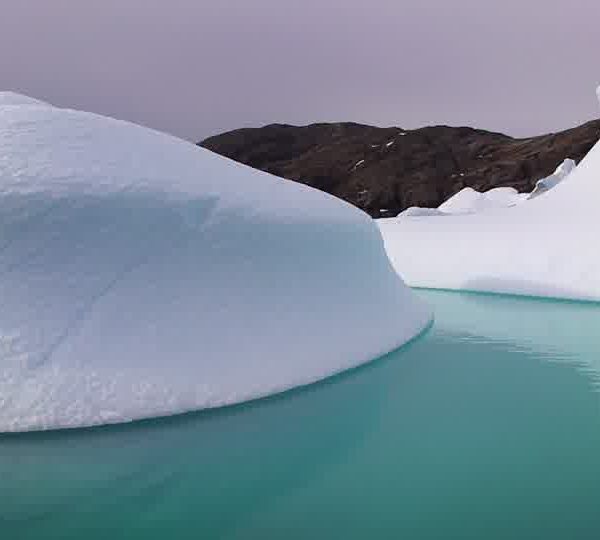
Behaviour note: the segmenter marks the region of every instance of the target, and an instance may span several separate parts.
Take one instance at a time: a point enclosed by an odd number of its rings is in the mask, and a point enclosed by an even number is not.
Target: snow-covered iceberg
[[[0,92],[0,107],[15,106],[20,106],[24,105],[31,106],[49,106],[49,104],[47,103],[18,93],[5,91],[6,92]]]
[[[445,214],[464,214],[484,212],[492,209],[512,206],[521,202],[527,197],[527,194],[520,194],[515,188],[509,187],[504,187],[494,188],[484,192],[479,192],[470,187],[466,187],[451,197],[438,207],[439,211]]]
[[[377,226],[366,214],[325,193],[257,171],[165,134],[93,114],[55,108],[12,95],[0,100],[0,432],[84,426],[117,422],[231,404],[304,385],[368,361],[403,344],[427,326],[431,313],[397,276],[387,258]]]
[[[503,187],[493,188],[484,192],[480,192],[470,187],[465,187],[436,208],[414,207],[409,207],[397,216],[403,218],[419,216],[446,216],[456,214],[471,214],[485,212],[493,209],[511,207],[538,196],[550,190],[567,178],[576,167],[575,161],[571,159],[565,159],[552,174],[537,181],[534,190],[530,193],[520,193],[513,187]]]
[[[417,206],[413,206],[408,208],[400,213],[397,217],[402,217],[429,216],[443,216],[448,215],[435,208],[421,207]]]
[[[484,212],[491,209],[508,207],[518,204],[529,197],[529,194],[521,194],[515,189],[511,187],[506,187],[494,188],[485,192],[480,192],[470,187],[466,187],[448,199],[437,208],[420,207],[416,206],[410,207],[401,212],[397,217],[401,219],[412,217],[433,216],[448,216],[456,214],[470,214]]]
[[[600,189],[600,142],[590,152],[569,176],[568,181],[561,182],[542,195],[509,208],[494,209],[478,214],[445,216],[443,220],[429,217],[394,218],[378,220],[391,261],[411,286],[469,290],[589,300],[600,300],[600,252],[597,247],[598,228],[600,224],[596,207]],[[402,257],[406,253],[410,253],[410,257]]]
[[[485,212],[491,209],[502,208],[516,205],[529,198],[530,194],[523,194],[511,187],[504,187],[494,188],[484,192],[480,192],[470,187],[465,187],[448,199],[437,208],[417,207],[410,207],[400,213],[397,217],[401,219],[412,217],[433,216],[448,216],[456,214],[469,214]]]
[[[566,159],[560,164],[552,174],[537,181],[534,189],[527,197],[527,199],[532,199],[544,193],[553,188],[568,177],[576,168],[576,162],[571,159]]]

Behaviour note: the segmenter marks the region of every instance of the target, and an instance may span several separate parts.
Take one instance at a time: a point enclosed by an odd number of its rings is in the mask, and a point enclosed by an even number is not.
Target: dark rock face
[[[564,159],[571,158],[579,162],[600,138],[600,119],[563,132],[524,139],[515,139],[502,134],[463,127],[436,126],[410,130],[395,128],[380,128],[352,123],[318,124],[302,127],[275,124],[259,128],[241,129],[206,139],[200,145],[221,155],[284,178],[300,182],[330,193],[359,207],[374,217],[392,216],[411,206],[436,207],[466,186],[482,191],[496,187],[511,186],[522,192],[532,191],[536,181],[552,173]]]

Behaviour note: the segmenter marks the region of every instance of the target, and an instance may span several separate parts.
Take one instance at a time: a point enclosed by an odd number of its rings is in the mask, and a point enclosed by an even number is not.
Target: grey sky
[[[59,105],[89,110],[131,120],[193,140],[230,129],[274,122],[298,123],[347,120],[410,128],[428,124],[472,125],[522,136],[566,128],[600,116],[594,90],[600,82],[600,3],[596,0],[215,0],[0,0],[0,89],[15,90]]]

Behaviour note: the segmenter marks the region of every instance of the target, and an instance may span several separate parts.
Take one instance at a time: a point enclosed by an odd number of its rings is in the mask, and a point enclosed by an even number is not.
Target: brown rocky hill
[[[373,217],[392,216],[411,206],[436,207],[463,188],[469,186],[481,191],[500,186],[511,186],[522,192],[532,191],[536,181],[552,173],[564,159],[571,158],[579,162],[600,138],[600,119],[562,132],[524,139],[516,139],[502,134],[464,127],[433,126],[412,130],[397,128],[381,128],[352,123],[316,124],[303,127],[276,124],[258,128],[241,129],[208,138],[199,145],[227,157],[278,176],[306,184],[340,197],[364,210]]]

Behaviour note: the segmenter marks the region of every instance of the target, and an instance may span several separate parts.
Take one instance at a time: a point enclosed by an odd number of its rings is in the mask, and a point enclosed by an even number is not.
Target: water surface
[[[442,292],[418,292],[436,308],[436,322],[429,332],[405,348],[354,372],[295,392],[237,407],[121,426],[62,432],[0,436],[0,531],[5,539],[177,539],[181,538],[224,539],[404,538],[409,539],[600,539],[600,397],[597,378],[600,373],[600,305]]]

